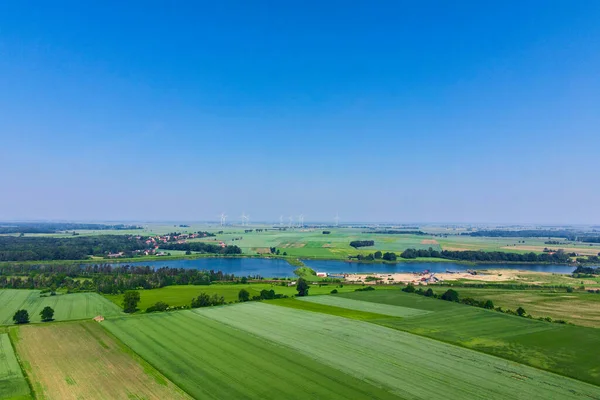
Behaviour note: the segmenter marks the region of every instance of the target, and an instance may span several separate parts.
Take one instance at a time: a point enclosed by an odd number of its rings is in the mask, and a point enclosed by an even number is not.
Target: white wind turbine
[[[222,227],[225,223],[227,216],[223,211],[220,215],[220,224]]]
[[[293,224],[293,216],[290,216],[288,217],[289,221],[289,228],[292,228]]]
[[[339,219],[340,219],[338,214],[336,212],[336,215],[334,219],[335,221],[335,226],[337,227],[339,224]]]
[[[283,226],[283,215],[280,215],[279,222],[280,220],[279,225],[282,226]]]
[[[304,216],[305,215],[301,214],[299,215],[298,216],[298,225],[301,229],[304,225]]]

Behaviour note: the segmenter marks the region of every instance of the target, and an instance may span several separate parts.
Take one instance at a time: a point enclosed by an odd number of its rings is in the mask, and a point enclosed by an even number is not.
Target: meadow
[[[561,319],[577,325],[600,328],[600,294],[577,291],[568,294],[564,289],[558,290],[549,289],[537,290],[519,290],[491,288],[455,288],[463,298],[469,297],[479,300],[492,300],[495,306],[515,310],[519,307],[523,307],[527,312],[535,317],[550,317],[554,319]],[[449,288],[433,286],[434,292],[440,294]]]
[[[0,399],[24,400],[31,398],[30,389],[21,369],[16,357],[8,335],[7,333],[0,333]]]
[[[91,321],[81,322],[15,327],[11,328],[11,333],[16,339],[16,347],[33,387],[36,398],[55,399],[106,398],[165,399],[186,399],[188,396],[149,365],[129,351],[104,330],[98,323]]]
[[[600,331],[594,328],[572,325],[564,325],[504,314],[498,312],[397,291],[376,291],[345,293],[336,295],[345,298],[432,311],[431,313],[407,318],[372,321],[384,326],[472,349],[595,384],[600,386],[600,367],[596,352],[589,350],[600,348]]]
[[[40,297],[40,290],[6,289],[0,289],[0,303],[2,306],[0,309],[0,325],[8,325],[13,323],[12,317],[17,310],[24,309],[28,310],[30,322],[41,322],[41,318],[39,314],[45,306],[50,306],[55,310],[54,321],[63,321],[81,319],[90,319],[98,315],[109,316],[115,316],[121,314],[120,308],[98,294],[93,293],[58,294],[55,296]]]
[[[262,303],[247,303],[239,305],[205,309],[195,309],[194,313],[298,351],[320,362],[361,380],[373,383],[402,398],[480,398],[484,399],[525,398],[577,398],[581,396],[598,397],[598,387],[470,350],[400,331],[396,331],[371,323]],[[422,317],[410,317],[406,320]]]
[[[224,284],[202,285],[177,285],[148,290],[140,290],[140,302],[137,307],[141,310],[145,310],[152,305],[159,301],[162,301],[173,307],[186,306],[190,306],[192,298],[196,297],[202,292],[206,293],[210,295],[216,294],[224,297],[226,302],[234,302],[238,300],[238,294],[241,289],[245,289],[250,293],[250,297],[260,295],[261,290],[274,290],[276,294],[291,296],[297,295],[297,291],[295,286],[281,286],[280,284],[264,283],[251,283],[249,284]],[[308,293],[311,295],[329,294],[334,288],[340,292],[348,292],[353,291],[358,287],[354,285],[346,285],[328,284],[323,286],[315,285],[311,285]],[[118,306],[122,307],[123,295],[105,295],[105,297]]]
[[[173,313],[167,313],[118,318],[105,321],[103,326],[179,386],[195,398],[210,399],[248,399],[257,398],[280,399],[302,399],[317,398],[340,399],[388,399],[395,398],[392,394],[371,383],[363,381],[322,363],[300,351],[279,345],[263,338],[209,319],[189,311],[181,311]]]

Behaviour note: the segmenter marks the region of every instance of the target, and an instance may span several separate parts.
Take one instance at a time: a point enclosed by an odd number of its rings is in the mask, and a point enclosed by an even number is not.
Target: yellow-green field
[[[102,328],[98,322],[80,322],[16,327],[12,328],[14,337],[18,338],[16,347],[33,387],[36,398],[61,400],[70,399],[116,399],[120,398],[149,399],[185,399],[189,397],[156,370],[131,352]]]

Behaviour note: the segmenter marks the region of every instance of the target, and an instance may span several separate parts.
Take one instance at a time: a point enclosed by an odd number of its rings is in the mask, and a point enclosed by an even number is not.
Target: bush
[[[407,293],[414,293],[415,291],[415,286],[411,283],[409,283],[405,288],[401,289],[403,291]]]
[[[442,300],[457,302],[459,301],[459,297],[458,292],[452,289],[448,289],[441,297]]]
[[[167,303],[160,301],[147,308],[146,311],[147,313],[156,312],[163,312],[167,310],[169,306]]]
[[[355,289],[355,291],[372,291],[376,289],[372,286],[367,286],[367,287]]]
[[[338,290],[337,289],[333,289],[330,293],[331,294],[337,294],[338,292]]]

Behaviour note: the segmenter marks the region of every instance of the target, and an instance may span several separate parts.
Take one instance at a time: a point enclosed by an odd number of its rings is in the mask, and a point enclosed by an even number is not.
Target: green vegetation
[[[164,313],[106,320],[103,326],[179,386],[195,398],[248,398],[283,399],[293,398],[364,399],[391,399],[396,397],[383,389],[320,362],[300,351],[276,345],[269,341],[204,317],[188,310],[174,313]],[[209,308],[213,310],[221,310],[243,306],[237,305],[228,307]]]
[[[140,296],[139,291],[131,290],[124,292],[123,303],[123,311],[127,313],[132,313],[136,311],[137,310],[137,306],[140,300]]]
[[[30,389],[27,382],[24,377],[16,357],[8,335],[5,333],[0,333],[0,399],[24,400],[31,398]]]
[[[277,302],[271,303],[258,303],[254,302],[225,307],[197,309],[194,313],[302,353],[319,362],[367,382],[372,383],[402,398],[484,398],[488,399],[529,398],[533,399],[594,397],[598,395],[598,387],[470,350],[399,331],[394,331],[370,322],[359,321],[313,312],[309,312],[276,306]],[[418,319],[436,314],[432,313],[421,316],[390,320],[399,321]],[[445,305],[454,303],[434,301]]]
[[[45,306],[40,313],[41,320],[44,322],[51,321],[53,320],[54,312],[54,310],[49,306]]]
[[[145,399],[188,399],[187,395],[157,371],[108,334],[98,323],[91,321],[82,322],[23,326],[12,329],[11,333],[19,338],[15,346],[24,365],[36,398],[45,399],[124,399],[128,398]]]
[[[461,287],[456,289],[463,298],[472,298],[481,301],[492,301],[495,307],[500,307],[505,310],[509,309],[514,310],[521,306],[535,318],[542,317],[549,317],[553,320],[565,320],[571,323],[579,325],[600,328],[600,296],[584,291],[578,291],[562,289],[533,289],[521,290],[497,288],[479,288]],[[446,289],[441,287],[433,286],[433,290],[440,296]]]
[[[39,290],[25,290],[3,289],[0,293],[0,325],[6,325],[14,323],[12,319],[16,311],[22,309],[27,310],[31,322],[41,322],[41,318],[40,314],[43,309],[48,306],[55,310],[53,318],[58,321],[61,321],[92,318],[98,315],[109,316],[121,315],[118,307],[98,294],[92,293],[61,294],[54,296],[49,296],[41,297]]]
[[[397,290],[377,291],[350,293],[336,295],[346,298],[420,309],[434,312],[428,314],[407,318],[376,321],[381,325],[462,346],[592,383],[596,385],[600,384],[600,372],[595,352],[589,350],[600,347],[600,335],[596,329],[572,325],[562,325],[504,314],[493,311],[407,293]]]
[[[412,308],[382,304],[358,300],[354,300],[335,296],[312,296],[310,297],[298,298],[299,301],[303,301],[354,310],[363,311],[382,315],[400,317],[408,317],[430,313],[428,311]]]
[[[29,317],[28,311],[23,309],[21,309],[16,311],[12,318],[14,323],[17,324],[26,324],[30,322]]]

